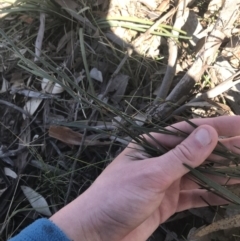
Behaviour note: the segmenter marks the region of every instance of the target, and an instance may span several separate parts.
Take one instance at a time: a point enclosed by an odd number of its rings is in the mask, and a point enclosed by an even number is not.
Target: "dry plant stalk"
[[[157,95],[155,100],[154,103],[156,103],[160,99],[164,100],[166,98],[172,83],[174,77],[176,73],[176,67],[178,55],[178,46],[177,39],[173,39],[169,38],[168,40],[169,44],[169,53],[168,64],[165,76],[164,77],[162,83],[160,87],[157,91]],[[187,4],[185,0],[179,0],[177,8],[178,8],[174,25],[173,27],[177,29],[181,29],[185,23],[184,15],[185,5],[187,5],[189,1],[190,0],[187,0]],[[172,34],[178,37],[179,33],[179,32],[172,30]]]
[[[225,0],[224,4],[219,17],[212,31],[209,36],[208,36],[204,45],[200,51],[195,61],[192,66],[183,77],[180,81],[171,92],[167,98],[166,97],[167,102],[182,104],[183,103],[178,103],[182,96],[188,95],[194,86],[199,80],[207,67],[212,64],[215,58],[217,52],[224,39],[231,36],[231,30],[232,32],[234,22],[238,19],[240,13],[238,8],[240,3],[240,0]],[[167,113],[173,107],[169,107],[167,103],[162,105],[158,106],[156,110],[150,114],[160,117],[165,117]]]
[[[38,33],[35,44],[35,55],[36,55],[34,59],[35,63],[40,58],[41,54],[43,41],[45,30],[45,20],[46,16],[45,13],[40,13],[40,24]]]
[[[191,103],[196,102],[194,103],[198,102],[200,103],[201,101],[208,100],[208,101],[212,98],[214,98],[223,93],[227,91],[231,88],[239,83],[240,83],[240,78],[234,79],[240,75],[240,71],[238,71],[238,72],[230,77],[226,80],[221,83],[212,89],[209,90],[209,91],[202,93],[199,94],[189,102],[181,106],[175,110],[173,112],[174,115],[178,115],[188,108],[188,106],[191,106]]]

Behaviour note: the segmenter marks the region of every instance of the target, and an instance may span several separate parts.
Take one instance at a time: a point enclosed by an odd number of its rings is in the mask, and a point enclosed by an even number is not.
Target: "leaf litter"
[[[237,10],[239,1],[227,0],[175,1],[165,0],[137,1],[133,0],[89,1],[60,0],[39,2],[35,0],[27,0],[13,1],[14,5],[4,3],[0,0],[0,77],[1,145],[0,154],[2,170],[0,197],[9,197],[1,201],[0,220],[4,224],[1,229],[1,237],[6,239],[14,235],[40,215],[49,216],[87,189],[102,171],[132,139],[142,144],[151,155],[160,155],[167,151],[163,148],[159,151],[148,145],[140,136],[154,131],[171,134],[164,127],[180,120],[186,120],[196,117],[209,117],[239,114],[240,94],[238,73],[239,63],[239,18]],[[196,236],[195,229],[214,221],[206,218],[191,210],[183,213],[160,227],[149,240],[182,240],[188,236],[190,231]],[[239,176],[238,168],[239,156],[235,153],[230,154],[220,145],[216,153],[224,156],[228,155],[228,168],[219,167],[215,164],[198,169],[201,175],[195,174],[203,183],[203,188],[215,190],[226,198],[233,197],[236,202],[240,198],[239,187],[217,186],[201,177],[205,171],[218,175]],[[233,240],[236,233],[232,232],[225,239],[221,225],[225,228],[233,228],[234,217],[227,217],[227,208],[220,207],[214,211],[212,207],[205,210],[207,216],[222,214],[223,219],[210,225],[217,227],[211,235],[212,240]],[[187,92],[181,92],[178,88],[186,73],[194,74],[196,80]],[[218,20],[223,16],[229,21],[225,30]],[[164,106],[165,100],[172,101],[172,107]],[[212,46],[215,40],[213,36],[224,38]],[[202,56],[207,62],[200,63]],[[206,51],[212,45],[211,52]],[[162,115],[158,115],[160,108]],[[19,223],[18,219],[25,220]]]

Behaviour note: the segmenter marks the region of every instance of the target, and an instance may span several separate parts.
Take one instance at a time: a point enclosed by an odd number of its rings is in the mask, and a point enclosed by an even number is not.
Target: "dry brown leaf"
[[[82,139],[82,134],[79,133],[74,131],[67,127],[57,126],[50,126],[49,131],[49,136],[61,141],[67,144],[72,145],[78,145],[81,143]]]
[[[23,15],[19,17],[20,20],[28,24],[32,24],[34,20],[33,18],[28,15]]]
[[[49,136],[56,139],[61,141],[69,145],[81,145],[83,136],[82,134],[75,131],[67,127],[59,126],[50,126],[49,131]],[[86,139],[84,140],[84,144],[89,146],[104,145],[109,145],[109,142],[104,142]]]

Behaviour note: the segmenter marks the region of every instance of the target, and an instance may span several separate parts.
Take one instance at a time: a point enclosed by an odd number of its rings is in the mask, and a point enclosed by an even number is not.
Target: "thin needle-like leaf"
[[[186,164],[183,165],[185,166],[190,170],[192,175],[200,181],[209,187],[213,189],[217,192],[230,200],[235,203],[240,205],[240,197],[237,196],[230,191],[226,188],[215,182],[210,179],[197,170],[193,168]]]
[[[84,38],[83,29],[81,28],[80,27],[79,32],[80,45],[82,56],[82,57],[85,69],[88,81],[89,81],[89,84],[91,92],[92,95],[95,96],[95,92],[92,80],[90,76],[90,74],[87,61],[86,56],[85,48],[84,43]]]

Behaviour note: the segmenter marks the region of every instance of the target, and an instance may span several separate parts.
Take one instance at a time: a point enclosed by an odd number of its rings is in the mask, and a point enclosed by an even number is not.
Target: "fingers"
[[[180,193],[178,206],[176,212],[178,212],[193,208],[196,208],[208,206],[209,203],[211,206],[224,205],[229,203],[228,201],[218,196],[217,195],[206,190],[193,190],[191,191],[181,191]]]
[[[227,137],[240,135],[240,116],[225,116],[221,117],[213,118],[208,118],[194,119],[190,121],[199,126],[202,125],[209,125],[213,127],[217,132],[219,136],[229,136]],[[177,137],[172,135],[168,135],[157,133],[152,133],[153,136],[157,141],[163,145],[171,148],[179,144],[183,139],[182,137]],[[183,121],[166,128],[174,131],[180,130],[190,134],[194,129],[191,125],[186,122]],[[151,143],[156,145],[156,142],[147,137],[146,137]]]
[[[236,136],[236,137],[229,138],[220,140],[223,145],[229,150],[235,153],[240,154],[240,136]],[[240,130],[240,125],[239,128]]]
[[[218,135],[223,136],[233,136],[240,135],[240,130],[239,126],[240,122],[240,116],[221,116],[223,117],[211,118],[203,118],[195,119],[191,120],[193,123],[199,126],[200,125],[209,125],[213,127],[218,133]],[[178,123],[173,125],[173,127],[184,131],[188,133],[190,133],[194,128],[186,122],[183,121],[183,122]]]
[[[234,137],[223,139],[218,140],[225,146],[227,150],[232,152],[236,154],[240,154],[240,136],[235,136],[237,137]],[[216,154],[212,154],[208,157],[208,161],[209,160],[222,163],[229,164],[229,162],[232,161],[228,159],[227,154],[226,157],[221,156]]]
[[[217,142],[218,138],[216,131],[210,126],[205,125],[198,128],[192,132],[190,136],[177,146],[166,154],[159,157],[148,159],[148,164],[154,168],[154,172],[156,176],[153,178],[158,178],[163,189],[168,187],[175,181],[179,179],[190,171],[183,165],[186,164],[194,168],[198,166],[203,163],[206,158],[208,157],[215,147]]]

